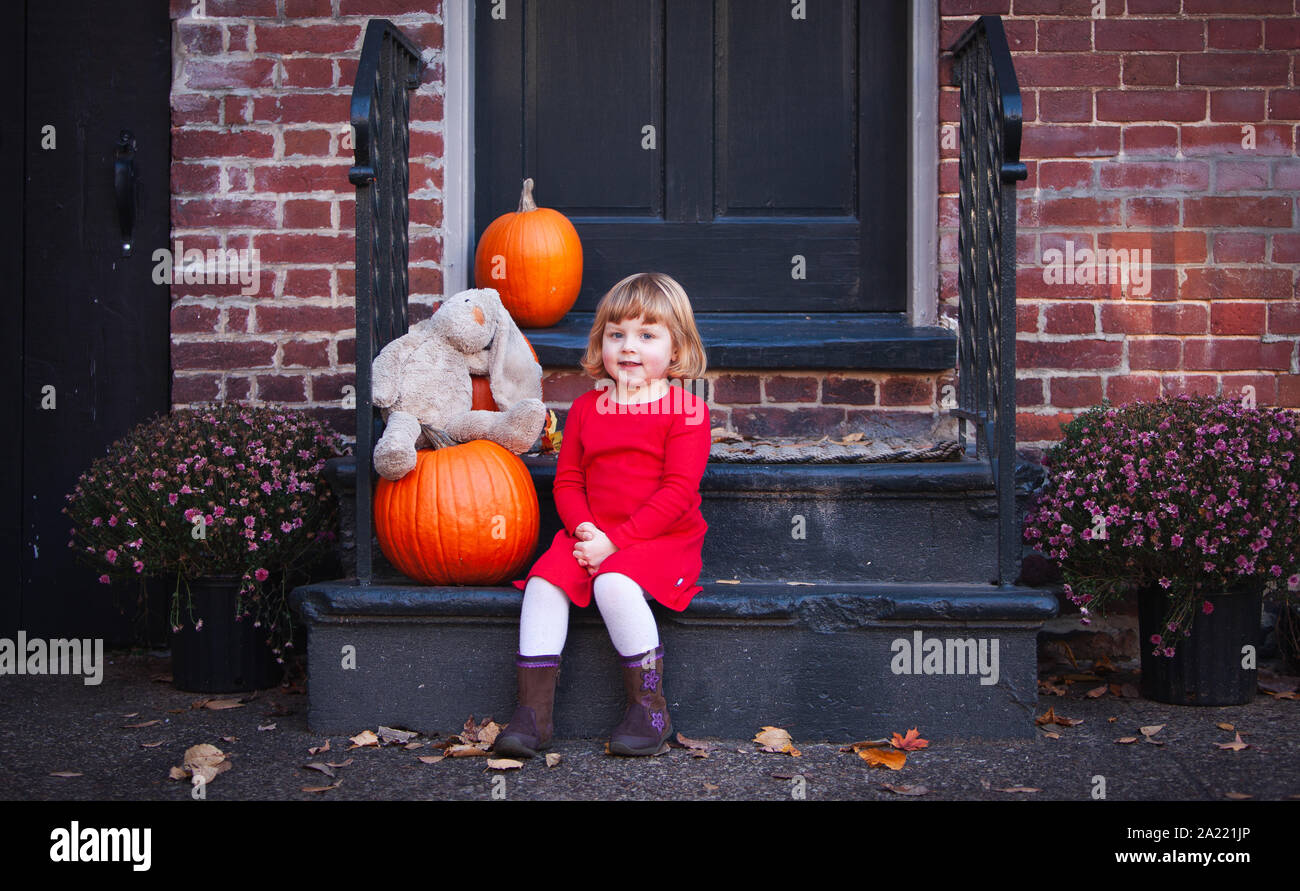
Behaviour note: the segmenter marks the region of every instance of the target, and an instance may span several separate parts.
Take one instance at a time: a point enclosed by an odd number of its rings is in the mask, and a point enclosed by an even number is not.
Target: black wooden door
[[[26,114],[6,116],[3,149],[11,227],[20,230],[2,246],[9,324],[4,327],[6,372],[20,398],[6,401],[2,446],[5,465],[22,471],[3,475],[3,534],[8,578],[0,603],[0,634],[10,638],[19,627],[31,637],[92,636],[122,641],[127,623],[114,606],[112,593],[68,549],[70,523],[61,510],[80,473],[133,425],[169,408],[169,296],[167,286],[152,283],[153,250],[169,247],[169,107],[171,35],[167,0],[43,0],[20,5],[5,34],[4,73],[13,97],[26,97]],[[124,129],[135,139],[132,252],[124,258],[114,175],[117,145]]]
[[[534,177],[538,202],[570,216],[584,245],[584,281],[576,310],[590,310],[604,289],[631,272],[654,269],[677,276],[700,312],[897,312],[905,310],[908,47],[905,3],[898,0],[479,0],[476,6],[476,235],[502,212],[515,209],[522,178]]]

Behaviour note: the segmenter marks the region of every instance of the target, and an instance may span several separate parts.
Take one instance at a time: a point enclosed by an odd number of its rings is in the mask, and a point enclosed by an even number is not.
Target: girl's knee
[[[593,595],[599,598],[627,596],[633,594],[639,595],[644,593],[636,582],[624,574],[611,572],[598,574],[593,581]]]

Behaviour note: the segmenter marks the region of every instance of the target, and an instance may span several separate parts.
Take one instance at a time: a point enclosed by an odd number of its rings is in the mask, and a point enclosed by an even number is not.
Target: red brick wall
[[[1018,437],[1023,444],[1057,439],[1059,422],[1108,396],[1115,404],[1185,392],[1240,397],[1250,385],[1259,405],[1300,406],[1300,307],[1296,289],[1300,244],[1296,221],[1300,173],[1296,122],[1300,119],[1300,20],[1291,0],[941,0],[941,46],[947,48],[979,14],[1003,15],[1024,102],[1023,156],[1030,176],[1020,184],[1017,291]],[[1109,284],[1070,284],[1045,281],[1044,253],[1071,240],[1077,249],[1150,249],[1150,292],[1140,296]],[[957,151],[941,150],[941,261],[943,301],[956,304]],[[940,116],[943,123],[959,122],[956,88],[943,87]],[[950,83],[951,54],[940,63],[940,84]]]
[[[1249,384],[1261,405],[1300,406],[1297,210],[1300,25],[1293,0],[1126,0],[939,0],[944,48],[979,14],[998,13],[1005,19],[1025,104],[1024,151],[1030,178],[1020,184],[1018,304],[1018,437],[1030,452],[1058,437],[1058,423],[1106,396],[1116,403],[1183,391],[1237,396]],[[261,252],[261,289],[247,297],[237,287],[173,285],[174,402],[260,399],[313,408],[350,434],[354,419],[339,401],[353,377],[353,212],[344,123],[365,21],[372,15],[392,18],[423,48],[429,65],[412,102],[411,317],[423,318],[441,296],[443,18],[439,0],[204,0],[205,18],[194,18],[189,0],[171,0],[176,37],[173,91],[173,229],[187,247],[255,247]],[[922,431],[935,422],[950,374],[712,371],[709,375],[715,422],[744,432],[844,434],[877,417],[901,430]],[[1144,296],[1107,285],[1048,283],[1044,277],[1044,251],[1073,248],[1151,250],[1151,289]],[[941,310],[955,316],[957,150],[940,151]],[[572,369],[547,369],[546,399],[560,409],[590,384]],[[955,89],[942,86],[940,122],[958,122]],[[941,85],[950,82],[947,54],[939,61]]]

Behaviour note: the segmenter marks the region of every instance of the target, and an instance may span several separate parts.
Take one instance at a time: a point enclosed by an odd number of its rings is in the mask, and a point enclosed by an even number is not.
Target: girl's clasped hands
[[[618,549],[605,534],[591,522],[584,522],[575,529],[575,534],[580,540],[575,546],[573,554],[579,565],[586,569],[593,576],[604,560]]]

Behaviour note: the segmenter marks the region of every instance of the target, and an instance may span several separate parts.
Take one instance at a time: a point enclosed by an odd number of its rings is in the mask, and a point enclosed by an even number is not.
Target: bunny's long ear
[[[532,398],[540,400],[542,396],[542,368],[533,357],[531,349],[494,289],[480,289],[483,306],[496,321],[495,333],[489,355],[489,382],[492,395],[501,410],[505,411],[522,400]]]

